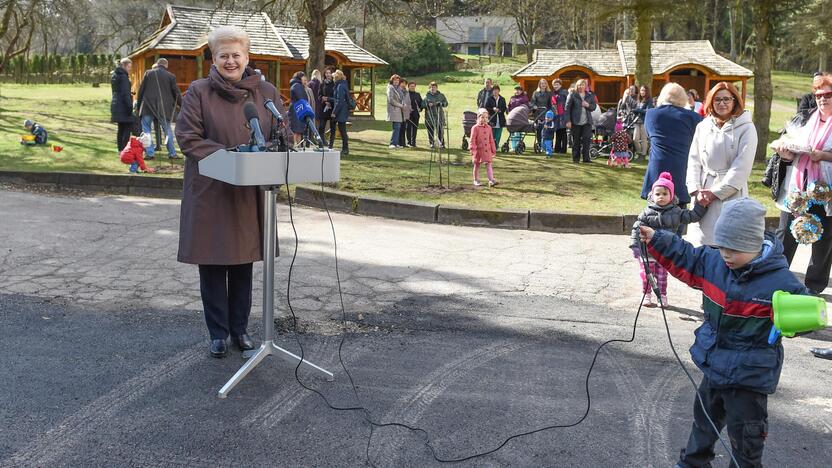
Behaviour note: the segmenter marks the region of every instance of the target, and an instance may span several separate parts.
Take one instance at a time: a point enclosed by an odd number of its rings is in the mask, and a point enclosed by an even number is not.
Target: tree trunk
[[[754,106],[753,121],[757,132],[758,140],[756,155],[756,160],[764,160],[767,152],[773,90],[771,80],[772,58],[772,26],[774,5],[772,4],[774,0],[755,0],[753,4],[753,21],[756,38],[754,56]]]
[[[712,28],[712,44],[715,49],[717,46],[717,38],[718,38],[717,34],[719,21],[719,11],[718,13],[719,4],[718,0],[713,0],[713,5]]]
[[[315,0],[306,0],[306,7],[308,11],[309,17],[303,22],[309,38],[309,43],[308,58],[306,66],[306,71],[309,75],[312,69],[323,70],[325,63],[325,46],[326,24],[326,17],[324,14],[324,6],[323,2]]]
[[[728,9],[729,27],[730,49],[730,61],[736,62],[737,59],[736,46],[735,15],[734,6],[730,6]]]
[[[636,17],[636,29],[635,33],[636,39],[636,71],[635,76],[637,84],[652,87],[652,80],[653,74],[651,62],[651,38],[652,26],[651,15],[649,9],[645,8],[633,11]]]

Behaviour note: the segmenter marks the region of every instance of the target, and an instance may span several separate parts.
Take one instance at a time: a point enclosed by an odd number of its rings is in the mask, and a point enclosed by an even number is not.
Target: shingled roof
[[[386,62],[364,49],[355,44],[343,29],[332,28],[328,28],[326,32],[324,50],[335,52],[341,54],[349,61],[354,63],[386,65]],[[290,51],[295,59],[302,60],[308,59],[309,38],[307,32],[304,28],[275,24],[275,28],[280,36],[284,39]]]
[[[208,32],[214,27],[228,25],[240,27],[250,34],[251,42],[250,54],[291,58],[293,56],[283,39],[279,36],[270,19],[265,13],[256,12],[213,9],[168,5],[159,29],[141,44],[131,55],[137,54],[148,49],[173,50],[198,50],[206,44]]]
[[[570,66],[581,66],[593,71],[596,75],[622,77],[635,74],[636,62],[636,50],[635,41],[617,41],[617,49],[583,50],[551,49],[536,49],[534,60],[514,73],[512,77],[540,77],[553,75],[560,69]],[[697,40],[695,41],[653,41],[651,47],[651,63],[654,74],[662,74],[679,65],[694,64],[708,68],[718,75],[729,76],[752,77],[753,72],[717,54],[708,40]]]
[[[717,54],[708,40],[693,40],[689,41],[652,41],[651,46],[651,64],[654,74],[662,74],[679,65],[688,64],[696,64],[711,69],[718,75],[731,76],[753,76],[753,72]],[[636,41],[626,41],[618,41],[618,48],[622,55],[625,63],[625,74],[635,74],[636,64]]]
[[[623,76],[623,67],[618,51],[611,49],[589,50],[543,49],[537,49],[534,56],[534,60],[516,72],[511,76],[522,77],[552,76],[556,71],[568,66],[579,66],[587,68],[599,75],[608,76]]]

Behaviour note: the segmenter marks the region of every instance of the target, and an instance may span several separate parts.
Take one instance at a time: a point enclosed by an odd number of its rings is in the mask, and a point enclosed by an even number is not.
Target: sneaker
[[[136,162],[132,162],[129,168],[129,172],[132,173],[136,173],[138,169],[138,163]]]
[[[147,155],[143,158],[147,161],[150,160],[154,160],[155,158],[155,156],[153,155]]]
[[[400,148],[396,145],[391,145],[393,144],[389,145],[390,150],[391,149],[395,149]]]
[[[652,295],[650,294],[646,294],[642,302],[642,306],[645,307],[651,308],[656,307],[656,305],[652,300]]]
[[[496,180],[489,180],[488,185],[489,187],[493,187],[499,184],[498,183]]]
[[[181,156],[177,154],[172,154],[174,155],[169,155],[168,158],[172,160],[176,159],[180,159],[182,158]]]
[[[668,307],[669,305],[668,298],[667,300],[667,295],[662,295],[661,298],[661,305],[665,307]]]
[[[482,185],[478,180],[474,180],[473,182],[473,186],[478,187]]]

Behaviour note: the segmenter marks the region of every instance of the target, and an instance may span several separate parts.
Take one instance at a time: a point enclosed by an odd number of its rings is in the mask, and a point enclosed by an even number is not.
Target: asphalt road
[[[72,196],[0,190],[0,326],[3,352],[0,356],[0,466],[348,466],[413,467],[436,466],[421,434],[398,428],[375,429],[369,446],[370,428],[359,411],[331,411],[321,398],[296,383],[293,366],[269,357],[222,401],[215,392],[244,363],[237,351],[221,361],[207,356],[207,337],[200,309],[195,267],[175,263],[178,204],[170,201],[121,197]],[[639,297],[637,274],[623,236],[583,236],[428,225],[334,214],[349,328],[341,355],[357,386],[357,397],[377,422],[399,421],[425,429],[439,457],[456,458],[493,448],[511,434],[578,420],[586,409],[584,379],[596,346],[607,339],[629,339]],[[671,354],[659,311],[643,311],[633,344],[614,343],[601,352],[589,385],[593,404],[584,423],[569,429],[554,429],[511,441],[498,453],[454,466],[672,466],[690,428],[693,391]],[[277,265],[279,344],[298,353],[297,337],[309,359],[336,373],[332,383],[301,371],[300,378],[338,406],[355,406],[357,401],[337,354],[342,337],[329,226],[324,212],[296,209],[294,215],[301,244],[290,290],[301,333],[287,331],[285,283],[293,239],[284,206],[280,207],[281,254]],[[778,392],[769,400],[770,426],[764,461],[767,466],[826,467],[832,464],[829,448],[832,431],[832,366],[807,354],[808,347],[829,345],[827,333],[786,341],[786,362]],[[694,370],[687,353],[696,323],[697,294],[674,282],[669,293],[678,310],[668,313],[672,337],[688,368]],[[259,333],[259,310],[254,309],[251,332]],[[727,458],[720,448],[716,466],[727,466]]]

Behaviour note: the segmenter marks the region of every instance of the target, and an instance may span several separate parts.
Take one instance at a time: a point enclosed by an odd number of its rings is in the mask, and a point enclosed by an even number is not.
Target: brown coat
[[[178,262],[194,264],[227,265],[244,264],[262,260],[262,228],[263,224],[262,193],[255,187],[238,187],[200,175],[198,169],[198,161],[218,150],[248,143],[249,133],[242,109],[246,101],[252,101],[258,110],[262,132],[268,137],[273,119],[262,103],[267,98],[272,99],[280,112],[285,113],[274,85],[261,80],[259,75],[248,69],[247,75],[237,83],[228,83],[212,65],[209,77],[194,81],[185,94],[175,128],[175,134],[180,147],[186,158],[181,209]]]

